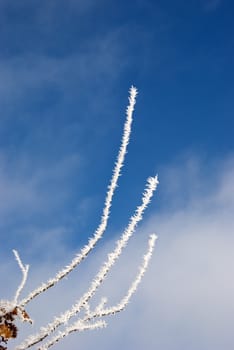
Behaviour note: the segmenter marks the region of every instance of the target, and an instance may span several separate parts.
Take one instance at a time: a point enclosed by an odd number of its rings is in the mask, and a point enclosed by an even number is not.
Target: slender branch
[[[22,271],[22,280],[15,294],[14,299],[14,303],[17,304],[20,294],[24,287],[27,280],[28,273],[29,269],[29,265],[26,265],[24,266],[17,251],[15,250],[13,250],[14,255],[17,262],[19,266],[21,271]]]
[[[41,346],[40,346],[38,350],[46,350],[54,345],[67,336],[73,332],[81,332],[87,330],[92,330],[100,328],[103,328],[107,326],[106,322],[102,320],[99,320],[94,323],[85,323],[79,320],[70,326],[66,327],[67,328],[63,331],[58,332],[58,334],[49,341]]]
[[[110,209],[112,204],[112,200],[115,190],[117,186],[118,179],[121,173],[121,168],[123,167],[125,156],[127,152],[127,147],[130,138],[134,107],[136,102],[137,90],[133,85],[130,90],[129,103],[126,112],[126,120],[124,126],[124,130],[121,143],[116,163],[114,168],[113,173],[108,190],[106,197],[100,224],[96,230],[93,236],[89,241],[83,248],[73,259],[70,264],[58,272],[55,277],[50,279],[45,283],[43,283],[37,288],[33,291],[24,299],[20,302],[20,306],[23,307],[33,299],[40,294],[53,286],[66,276],[84,260],[97,243],[102,236],[106,229],[110,213]]]
[[[97,309],[93,312],[89,314],[89,315],[85,320],[85,321],[93,319],[93,318],[107,316],[113,314],[115,314],[125,309],[130,300],[132,296],[136,291],[148,267],[149,262],[152,256],[152,255],[157,237],[154,233],[152,236],[151,234],[148,244],[148,250],[146,254],[144,255],[142,264],[139,268],[139,271],[135,279],[128,290],[126,294],[119,303],[115,306],[108,308],[100,310],[101,309],[97,310]]]

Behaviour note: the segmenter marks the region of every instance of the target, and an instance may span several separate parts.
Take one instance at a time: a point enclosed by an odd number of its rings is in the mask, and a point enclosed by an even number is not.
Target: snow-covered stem
[[[148,250],[146,254],[144,255],[142,264],[140,267],[139,272],[136,278],[133,282],[128,291],[126,295],[117,306],[115,312],[121,311],[122,310],[126,307],[130,300],[132,296],[136,291],[148,267],[149,262],[152,256],[152,255],[157,237],[154,233],[150,237],[148,244],[149,244]],[[113,314],[114,309],[110,310]]]
[[[103,309],[96,310],[92,313],[90,313],[88,318],[87,319],[87,320],[91,320],[92,318],[101,317],[117,313],[125,309],[130,300],[132,296],[136,291],[148,267],[150,259],[151,259],[157,237],[154,233],[150,237],[148,244],[148,250],[146,254],[144,255],[142,264],[139,268],[139,271],[135,279],[132,283],[126,294],[118,304],[112,307]]]
[[[77,320],[76,322],[69,326],[65,328],[64,332],[59,332],[50,340],[41,346],[39,350],[46,350],[61,340],[65,337],[72,332],[77,331],[79,332],[88,329],[94,329],[102,327],[106,325],[105,321],[101,320],[94,323],[86,323],[98,318],[113,315],[125,309],[130,300],[132,296],[135,292],[143,277],[146,271],[154,249],[155,243],[157,236],[154,234],[150,236],[148,244],[148,252],[144,255],[142,264],[139,268],[139,271],[135,279],[128,290],[126,295],[124,297],[120,302],[120,303],[113,307],[104,309],[104,306],[106,302],[106,298],[102,298],[100,303],[94,312],[89,312],[89,314],[82,319]]]
[[[17,290],[16,291],[14,298],[14,301],[15,305],[17,304],[20,294],[24,287],[27,280],[28,273],[29,269],[29,265],[23,265],[23,264],[17,251],[15,250],[13,250],[13,253],[18,264],[22,273],[22,279],[20,284]]]
[[[112,315],[125,309],[130,300],[132,296],[136,291],[148,267],[150,259],[151,259],[157,237],[155,234],[152,234],[149,239],[148,244],[148,249],[146,254],[144,255],[142,263],[139,268],[139,271],[136,277],[132,283],[126,294],[118,304],[114,306],[108,308],[104,308],[105,304],[101,301],[99,305],[98,305],[93,312],[89,312],[89,314],[82,320],[85,321],[89,321],[95,318],[98,318],[110,315]],[[103,301],[106,298],[102,298]]]
[[[137,90],[136,88],[132,86],[129,92],[129,104],[126,111],[126,120],[124,125],[124,129],[120,147],[115,165],[113,170],[113,174],[109,185],[105,200],[103,211],[100,223],[93,235],[89,240],[88,244],[84,246],[81,250],[73,259],[70,264],[65,267],[56,274],[54,278],[49,279],[46,283],[43,283],[20,302],[20,306],[23,307],[33,299],[40,294],[53,286],[66,276],[75,268],[80,264],[82,260],[86,258],[89,253],[95,246],[99,240],[102,236],[106,229],[110,212],[112,201],[113,196],[117,185],[118,179],[121,173],[121,168],[123,167],[124,163],[125,156],[127,152],[127,148],[130,138],[134,107],[136,102]]]
[[[94,323],[85,323],[80,320],[79,320],[70,326],[66,327],[67,328],[63,331],[58,332],[58,334],[52,338],[52,339],[41,346],[40,346],[38,350],[46,350],[57,343],[68,335],[73,332],[81,332],[87,330],[93,330],[106,327],[106,322],[102,320],[97,321]]]
[[[41,328],[39,333],[26,339],[17,349],[22,350],[26,349],[34,345],[43,340],[52,333],[60,326],[67,323],[71,318],[81,311],[83,307],[91,298],[95,293],[104,280],[111,268],[120,256],[124,247],[127,245],[128,241],[132,235],[134,233],[138,223],[142,220],[143,214],[149,203],[158,184],[158,176],[148,178],[146,188],[143,194],[142,200],[142,204],[138,206],[134,214],[131,218],[127,227],[124,231],[120,239],[116,243],[114,250],[109,254],[107,259],[101,267],[99,271],[95,277],[86,293],[68,310],[62,314],[58,317],[54,318],[54,321],[50,323],[45,327]]]

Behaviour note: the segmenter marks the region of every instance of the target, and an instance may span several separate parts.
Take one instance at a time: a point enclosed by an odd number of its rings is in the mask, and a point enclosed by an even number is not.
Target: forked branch
[[[16,350],[25,350],[37,344],[40,350],[46,350],[68,335],[73,332],[77,332],[105,327],[107,323],[102,319],[107,316],[113,315],[125,309],[129,301],[136,290],[148,266],[155,245],[156,235],[151,235],[149,241],[149,246],[135,279],[130,286],[127,292],[117,305],[107,307],[107,298],[102,298],[96,308],[92,311],[90,305],[90,301],[104,281],[114,264],[118,260],[129,241],[143,217],[145,211],[158,185],[158,176],[148,178],[145,190],[143,193],[141,203],[136,209],[119,240],[117,240],[113,251],[108,254],[106,259],[85,292],[68,310],[57,316],[37,333],[26,338],[21,344],[16,347]],[[129,102],[126,112],[126,118],[121,143],[108,190],[106,196],[100,223],[93,235],[88,242],[74,258],[69,265],[61,269],[54,277],[43,283],[26,297],[19,302],[19,298],[27,279],[29,266],[23,264],[17,251],[13,250],[14,255],[22,273],[22,279],[15,293],[13,301],[0,301],[0,350],[7,350],[1,343],[5,345],[10,338],[16,338],[18,329],[15,325],[15,318],[19,318],[23,321],[32,321],[24,309],[25,305],[44,292],[59,282],[80,264],[94,248],[99,240],[103,235],[107,227],[109,217],[113,198],[118,181],[124,162],[130,137],[132,124],[134,107],[136,102],[137,91],[135,87],[131,87],[130,91]],[[75,318],[74,322],[70,324],[71,318]]]
[[[128,290],[126,294],[118,304],[114,306],[108,308],[104,308],[107,300],[103,298],[101,302],[96,309],[92,312],[88,312],[85,317],[79,319],[71,325],[66,327],[64,331],[61,331],[50,340],[41,346],[39,350],[46,350],[48,349],[73,332],[80,332],[86,330],[106,327],[107,325],[105,321],[101,319],[97,321],[96,318],[102,318],[108,316],[113,315],[124,310],[129,302],[132,296],[135,292],[143,277],[146,271],[154,249],[155,242],[157,238],[156,234],[151,234],[150,238],[148,243],[149,245],[147,253],[144,255],[142,263],[139,268],[139,271],[135,279]]]

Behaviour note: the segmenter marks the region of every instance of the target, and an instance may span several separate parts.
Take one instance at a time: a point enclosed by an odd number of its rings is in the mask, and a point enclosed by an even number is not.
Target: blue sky
[[[115,320],[110,320],[110,329],[83,335],[75,335],[58,347],[68,346],[73,349],[81,343],[83,349],[91,349],[95,343],[104,349],[135,348],[170,350],[183,349],[232,349],[234,344],[230,326],[233,322],[233,253],[230,247],[234,244],[232,214],[234,207],[234,145],[233,141],[234,113],[234,71],[233,66],[234,48],[233,3],[229,0],[186,0],[82,1],[69,0],[12,2],[1,0],[0,5],[0,193],[0,221],[2,273],[7,282],[2,291],[4,299],[14,291],[14,281],[8,281],[9,271],[19,279],[11,251],[15,247],[31,266],[28,290],[69,261],[71,256],[91,235],[98,224],[105,194],[120,141],[129,88],[133,83],[139,90],[134,120],[132,139],[123,173],[115,199],[109,229],[92,261],[83,269],[83,275],[91,276],[98,260],[125,226],[140,198],[146,177],[159,173],[160,186],[139,230],[139,237],[124,258],[134,272],[148,233],[157,232],[159,239],[153,262],[144,284],[124,315]],[[71,293],[71,304],[75,297],[73,291],[77,278],[61,288],[61,293]],[[115,279],[128,275],[121,263]],[[49,316],[44,314],[39,316],[38,324]],[[115,295],[112,284],[106,289]],[[55,306],[60,304],[58,292]],[[39,299],[35,311],[41,308]]]

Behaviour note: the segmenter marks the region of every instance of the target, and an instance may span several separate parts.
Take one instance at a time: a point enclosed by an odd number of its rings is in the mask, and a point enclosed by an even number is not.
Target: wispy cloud
[[[64,223],[71,221],[67,211],[63,210],[73,195],[73,189],[68,184],[73,176],[77,176],[77,172],[80,165],[79,157],[75,156],[66,157],[56,162],[52,162],[46,166],[39,163],[32,168],[31,158],[20,158],[12,164],[10,160],[2,156],[0,159],[0,191],[1,195],[0,208],[0,230],[1,236],[4,241],[4,250],[2,245],[1,252],[2,256],[8,255],[12,248],[22,249],[26,249],[30,255],[34,246],[42,245],[37,241],[40,236],[40,242],[44,242],[44,239],[54,239],[59,231],[63,235],[65,231],[69,232],[69,228],[64,229]],[[32,247],[27,249],[27,244]],[[38,250],[37,250],[36,256],[38,256]],[[51,244],[46,245],[51,247]]]
[[[203,3],[203,7],[205,11],[209,12],[214,11],[220,6],[221,6],[222,0],[204,0]]]

